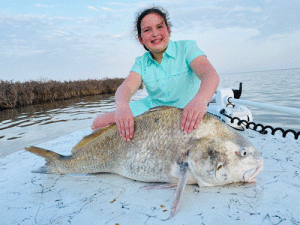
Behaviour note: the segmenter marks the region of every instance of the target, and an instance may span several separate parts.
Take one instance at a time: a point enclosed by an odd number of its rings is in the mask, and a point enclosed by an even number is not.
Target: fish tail
[[[36,170],[35,170],[31,172],[38,173],[60,173],[56,171],[53,171],[53,166],[51,166],[52,164],[60,158],[65,157],[52,151],[37,147],[32,146],[30,147],[26,147],[25,150],[26,150],[37,155],[42,157],[45,158],[46,162],[46,165]]]

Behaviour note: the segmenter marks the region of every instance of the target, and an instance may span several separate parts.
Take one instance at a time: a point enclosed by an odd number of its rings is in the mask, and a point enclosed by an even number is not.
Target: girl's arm
[[[199,90],[193,99],[185,106],[181,122],[181,129],[186,133],[191,133],[199,124],[202,118],[206,112],[208,103],[214,94],[218,86],[219,82],[219,77],[216,71],[205,56],[199,56],[193,60],[190,65],[192,69],[201,81],[201,84]]]
[[[115,97],[116,110],[115,115],[115,120],[120,134],[123,138],[124,140],[129,141],[133,137],[134,129],[134,122],[133,115],[129,107],[129,102],[133,94],[137,91],[140,86],[142,82],[142,78],[141,75],[135,72],[130,72],[129,76],[125,79],[125,80],[119,87],[116,92]]]

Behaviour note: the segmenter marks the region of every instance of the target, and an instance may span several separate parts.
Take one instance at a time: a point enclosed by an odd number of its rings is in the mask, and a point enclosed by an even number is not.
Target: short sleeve
[[[137,57],[135,61],[135,63],[131,69],[130,71],[135,72],[141,75],[142,75],[142,64],[141,66],[142,62],[141,64],[142,57]]]
[[[197,57],[203,55],[205,55],[203,51],[199,49],[199,48],[196,43],[196,41],[188,41],[185,49],[186,59],[188,64],[190,65],[193,60]]]

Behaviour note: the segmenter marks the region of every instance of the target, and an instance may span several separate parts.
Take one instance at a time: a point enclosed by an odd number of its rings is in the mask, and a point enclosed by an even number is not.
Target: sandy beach
[[[264,159],[264,170],[257,178],[257,183],[241,183],[223,186],[200,188],[195,185],[186,185],[179,211],[172,220],[164,221],[169,215],[174,195],[175,189],[147,190],[142,189],[147,183],[134,181],[114,174],[78,175],[62,175],[40,174],[30,172],[45,164],[43,159],[23,150],[17,152],[0,159],[1,183],[0,193],[1,197],[0,204],[0,224],[110,224],[114,225],[133,224],[300,224],[299,210],[300,212],[300,141],[294,139],[292,135],[285,138],[280,136],[262,135],[257,132],[247,130],[242,132],[262,154]],[[37,146],[50,149],[62,154],[70,154],[72,147],[84,136],[90,133],[90,129],[86,129],[49,141]]]

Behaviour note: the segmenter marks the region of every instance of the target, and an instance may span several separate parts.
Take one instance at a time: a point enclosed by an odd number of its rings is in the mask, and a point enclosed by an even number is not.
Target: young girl
[[[120,134],[124,140],[129,141],[133,137],[134,129],[134,121],[133,117],[141,114],[154,107],[166,105],[180,108],[184,108],[181,123],[181,128],[185,134],[190,133],[199,125],[202,118],[206,112],[208,103],[215,92],[219,82],[219,78],[215,70],[201,50],[197,46],[195,41],[173,41],[169,39],[171,31],[167,16],[167,12],[160,8],[154,7],[143,11],[137,18],[136,23],[136,27],[139,41],[147,51],[143,56],[137,58],[135,63],[131,70],[129,75],[118,89],[115,95],[116,110],[99,116],[94,121],[92,125],[93,130],[101,128],[115,122],[118,128]],[[138,100],[129,104],[130,99],[140,86],[143,81],[149,96],[143,99]]]

